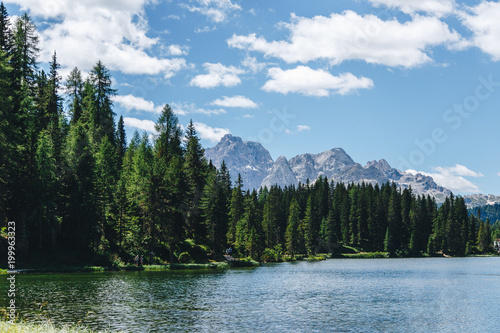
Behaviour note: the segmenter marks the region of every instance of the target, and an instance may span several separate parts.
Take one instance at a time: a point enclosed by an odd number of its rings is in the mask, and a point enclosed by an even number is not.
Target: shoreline
[[[261,266],[263,264],[303,261],[313,262],[334,259],[395,259],[390,257],[384,252],[365,252],[363,253],[342,253],[329,256],[323,255],[298,257],[293,260],[289,258],[284,258],[284,260],[259,262],[254,260],[236,260],[219,262],[201,263],[187,263],[185,264],[179,263],[159,265],[149,265],[137,266],[131,265],[114,267],[98,266],[59,266],[40,268],[27,268],[12,270],[0,269],[0,275],[15,274],[30,274],[53,273],[88,273],[111,272],[128,272],[151,271],[166,271],[193,270],[197,271],[239,268],[249,268]],[[403,257],[406,258],[464,258],[468,257],[472,258],[477,257],[499,257],[500,255],[496,254],[475,254],[466,256],[423,256]]]

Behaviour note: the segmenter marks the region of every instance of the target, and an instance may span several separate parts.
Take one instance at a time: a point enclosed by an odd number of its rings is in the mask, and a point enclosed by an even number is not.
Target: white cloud
[[[194,125],[201,138],[204,139],[208,140],[212,142],[218,142],[224,135],[229,134],[230,134],[230,130],[226,128],[221,128],[211,127],[203,123],[197,122],[193,122]]]
[[[208,116],[226,114],[226,111],[223,109],[206,109],[197,107],[196,104],[192,103],[172,102],[170,105],[175,113],[179,115],[196,114],[203,114]]]
[[[257,108],[258,106],[257,104],[248,98],[244,96],[238,95],[231,97],[223,96],[223,99],[217,99],[212,102],[211,105],[215,105],[225,107],[251,108]]]
[[[295,135],[301,132],[305,131],[309,131],[311,128],[310,126],[304,125],[298,125],[295,131],[289,130],[291,129],[286,129],[284,130],[286,134],[293,135]]]
[[[175,44],[173,45],[169,45],[167,49],[167,54],[173,56],[178,56],[187,55],[189,52],[189,47]]]
[[[214,27],[205,26],[202,28],[196,28],[194,31],[194,32],[199,34],[200,33],[206,33],[208,32],[217,30],[217,29],[214,25]]]
[[[190,82],[190,86],[196,86],[202,88],[211,88],[219,86],[223,86],[230,87],[238,85],[242,80],[237,76],[246,72],[239,68],[232,66],[225,66],[219,63],[204,63],[203,66],[208,73],[209,74],[204,74],[195,76]]]
[[[246,114],[242,116],[243,118],[248,119],[254,118],[254,115],[250,114]],[[500,177],[500,172],[499,175]]]
[[[500,176],[500,172],[499,173],[498,171],[497,176]]]
[[[478,186],[464,177],[471,177],[475,178],[479,177],[483,177],[484,174],[473,171],[462,165],[458,164],[452,167],[439,167],[433,168],[431,173],[413,170],[407,170],[405,171],[414,174],[419,173],[423,175],[432,177],[437,184],[446,188],[447,188],[456,193],[479,193],[481,192]]]
[[[261,71],[265,68],[266,68],[268,64],[266,63],[259,63],[255,57],[252,57],[248,56],[242,60],[241,64],[242,66],[247,68],[253,73],[257,73]]]
[[[155,124],[153,121],[149,120],[143,120],[135,118],[129,117],[124,117],[124,122],[125,126],[126,126],[139,129],[151,133],[156,133],[155,126],[154,128]]]
[[[382,5],[391,8],[397,8],[403,12],[411,15],[417,12],[424,12],[427,14],[434,15],[440,17],[444,15],[449,14],[453,12],[455,8],[455,0],[369,0],[376,8]]]
[[[309,96],[329,96],[331,92],[343,95],[359,89],[368,89],[373,87],[373,80],[363,77],[359,78],[350,73],[343,73],[338,76],[334,76],[330,73],[321,69],[315,70],[305,66],[298,66],[297,68],[288,70],[283,70],[279,68],[270,68],[267,75],[272,78],[266,82],[262,89],[269,92],[276,92],[284,94],[293,93],[298,93]]]
[[[464,166],[465,165],[456,164],[455,166],[451,167],[437,167],[433,169],[435,171],[441,173],[451,173],[460,176],[473,177],[478,178],[476,177],[481,177],[485,176],[482,173],[473,171]]]
[[[187,9],[192,12],[196,12],[206,16],[212,21],[216,23],[220,23],[226,21],[229,14],[233,11],[237,10],[241,10],[240,6],[231,2],[231,0],[191,0],[192,4],[195,1],[196,5],[181,4],[181,6]]]
[[[292,14],[292,23],[283,24],[290,32],[289,40],[269,41],[262,37],[257,37],[256,33],[245,36],[239,35],[234,35],[226,41],[230,47],[252,51],[262,52],[266,57],[275,57],[283,60],[288,63],[307,62],[321,59],[328,60],[332,64],[339,64],[348,60],[360,60],[370,63],[395,67],[399,66],[408,68],[418,66],[431,61],[429,49],[435,46],[445,45],[451,48],[462,42],[461,36],[437,18],[417,15],[409,21],[401,23],[395,19],[384,21],[373,15],[362,16],[352,11],[346,11],[341,14],[332,13],[329,17],[321,16],[316,16],[312,18],[298,17]]]
[[[491,56],[494,61],[500,61],[500,43],[498,42],[500,39],[500,22],[498,18],[500,17],[500,2],[495,2],[483,1],[477,6],[470,8],[472,14],[462,13],[462,23],[473,32],[472,44]]]
[[[160,113],[162,109],[162,106],[156,106],[152,101],[148,101],[143,98],[134,96],[129,94],[130,95],[118,95],[113,97],[113,101],[119,104],[123,107],[128,111],[132,110],[141,111],[151,112],[156,113]]]
[[[90,0],[73,1],[69,0],[9,0],[10,3],[15,3],[21,6],[22,10],[30,10],[31,15],[47,19],[45,23],[41,25],[40,34],[41,61],[49,61],[53,51],[57,50],[58,60],[62,67],[72,67],[77,66],[83,70],[89,69],[100,59],[108,68],[130,74],[162,74],[168,78],[187,67],[186,60],[181,58],[169,59],[152,56],[148,53],[151,48],[159,44],[159,39],[146,36],[149,29],[144,7],[152,1],[148,0],[106,1]]]

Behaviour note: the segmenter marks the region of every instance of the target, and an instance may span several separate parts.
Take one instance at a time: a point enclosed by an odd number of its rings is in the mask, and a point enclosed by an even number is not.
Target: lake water
[[[490,258],[358,259],[335,259],[324,261],[271,264],[252,269],[236,269],[217,271],[131,272],[71,274],[18,275],[16,302],[20,314],[29,321],[47,317],[56,324],[80,322],[95,329],[131,332],[455,332],[499,332],[500,307],[500,257]],[[1,288],[6,291],[7,282],[2,279]],[[4,292],[2,302],[4,308],[7,300]]]

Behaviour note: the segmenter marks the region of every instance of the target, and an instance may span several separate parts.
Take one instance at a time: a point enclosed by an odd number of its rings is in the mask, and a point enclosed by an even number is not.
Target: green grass
[[[106,332],[110,331],[95,331],[80,325],[76,325],[56,327],[52,323],[48,322],[40,323],[13,323],[2,321],[0,321],[0,332],[11,333],[89,333]]]
[[[383,258],[387,258],[387,253],[385,252],[367,252],[365,253],[345,254],[340,254],[339,258],[347,258],[366,259]]]
[[[319,261],[326,260],[327,256],[326,254],[319,254],[315,255],[310,255],[306,258],[305,258],[302,260],[309,261]]]

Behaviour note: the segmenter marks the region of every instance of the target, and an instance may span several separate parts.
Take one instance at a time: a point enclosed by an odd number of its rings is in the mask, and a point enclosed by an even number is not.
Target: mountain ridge
[[[232,179],[237,179],[239,173],[243,177],[244,189],[258,189],[265,186],[269,187],[275,185],[282,186],[304,184],[308,181],[313,184],[319,176],[327,177],[330,181],[346,183],[368,183],[373,185],[389,182],[394,182],[402,189],[411,187],[414,193],[418,195],[429,195],[435,198],[438,203],[442,203],[452,193],[450,190],[436,184],[432,177],[426,176],[419,173],[415,174],[405,172],[391,167],[389,163],[384,159],[369,161],[363,166],[355,161],[341,148],[334,148],[318,153],[307,153],[299,154],[289,159],[283,156],[279,157],[274,161],[267,149],[257,142],[249,141],[244,141],[240,138],[227,133],[214,147],[205,149],[205,157],[218,167],[224,160]],[[500,196],[490,196],[485,199],[480,199],[476,195],[464,196],[469,207],[473,207],[475,203],[493,202],[500,202]]]

